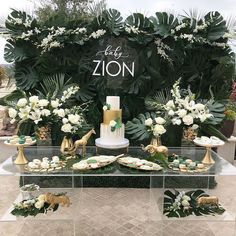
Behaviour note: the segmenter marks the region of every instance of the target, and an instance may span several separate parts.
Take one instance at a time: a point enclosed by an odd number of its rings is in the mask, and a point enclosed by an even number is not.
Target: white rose
[[[22,107],[26,106],[27,102],[27,99],[26,98],[22,98],[18,100],[17,105],[18,107]]]
[[[46,109],[43,109],[41,112],[42,116],[49,116],[51,114],[50,110]]]
[[[198,129],[200,127],[196,124],[193,124],[191,128],[194,130]]]
[[[65,113],[64,109],[61,108],[61,109],[54,110],[54,113],[58,115],[58,116],[62,118],[65,117]]]
[[[37,201],[44,202],[45,202],[45,196],[46,195],[42,194],[40,195],[39,195],[37,199],[39,200]]]
[[[180,125],[181,124],[181,120],[177,118],[173,118],[172,120],[172,124],[175,125]]]
[[[64,124],[61,128],[62,131],[66,133],[71,133],[73,127],[72,126],[70,123],[66,123],[68,124]]]
[[[190,201],[191,199],[188,195],[184,195],[182,198],[182,200]]]
[[[169,110],[168,113],[169,116],[173,116],[175,113],[173,110]]]
[[[193,124],[193,117],[191,115],[188,115],[184,116],[182,120],[184,121],[182,122],[186,125],[190,125]]]
[[[182,118],[187,115],[187,111],[184,109],[180,109],[177,113],[179,116],[180,117]]]
[[[150,118],[149,118],[145,120],[145,125],[147,126],[151,126],[153,124],[153,120]]]
[[[37,103],[39,100],[38,96],[31,96],[30,98],[29,96],[29,101],[32,103]]]
[[[163,134],[167,131],[166,130],[163,125],[156,124],[154,127],[154,128],[153,132],[154,136],[158,136]]]
[[[169,100],[166,104],[166,107],[170,109],[174,108],[175,106],[173,100]]]
[[[190,206],[190,203],[186,200],[184,200],[181,202],[182,206],[186,207]]]
[[[35,207],[38,209],[39,209],[43,208],[44,204],[44,201],[38,201],[35,203]]]
[[[40,107],[46,107],[49,103],[49,101],[45,99],[41,99],[41,101],[40,99],[38,103]]]
[[[80,119],[80,116],[77,114],[73,115],[75,114],[69,114],[68,116],[68,120],[73,124],[78,124]]]
[[[9,116],[9,117],[14,119],[17,115],[17,111],[13,108],[9,108],[8,112]]]
[[[103,111],[107,111],[108,109],[108,108],[105,104],[103,107]]]
[[[57,99],[58,100],[53,100],[51,101],[51,105],[53,108],[57,108],[59,105],[59,100]]]
[[[116,121],[112,120],[111,120],[109,124],[109,126],[114,127],[115,127],[116,123]]]
[[[155,117],[155,122],[158,124],[162,125],[165,124],[166,120],[161,117],[157,117],[156,119]]]
[[[63,118],[62,120],[63,124],[64,124],[68,123],[68,119],[67,118]]]

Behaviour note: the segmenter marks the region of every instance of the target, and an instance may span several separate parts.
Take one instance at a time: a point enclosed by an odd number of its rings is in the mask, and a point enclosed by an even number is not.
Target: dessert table
[[[211,216],[191,216],[183,218],[167,218],[163,213],[164,191],[169,189],[184,190],[186,191],[194,189],[200,188],[212,195],[218,194],[217,180],[222,177],[226,177],[230,178],[236,175],[236,168],[212,150],[212,156],[215,162],[206,172],[194,173],[187,173],[175,171],[169,168],[158,171],[142,171],[122,166],[116,162],[99,170],[81,171],[66,168],[53,172],[29,172],[25,170],[24,165],[15,165],[14,160],[17,156],[8,157],[0,166],[0,175],[6,179],[10,176],[20,176],[20,186],[31,183],[39,184],[41,192],[54,191],[67,192],[71,200],[72,206],[65,208],[61,208],[56,212],[45,215],[24,218],[11,215],[12,206],[9,205],[9,209],[0,218],[0,222],[13,221],[30,221],[45,220],[49,221],[59,220],[71,222],[74,226],[74,236],[80,230],[76,227],[83,218],[84,207],[88,205],[97,209],[97,201],[88,203],[89,187],[128,188],[146,188],[148,193],[148,201],[146,205],[149,219],[163,222],[174,221],[172,220],[180,221],[199,222],[203,221],[216,222],[219,224],[226,222],[231,223],[235,228],[235,215],[225,199],[220,198],[220,201],[226,210],[223,215]],[[36,158],[41,159],[44,157],[50,157],[60,154],[59,147],[33,147],[26,148],[25,152],[29,161]],[[204,148],[188,147],[176,148],[169,148],[169,153],[174,153],[180,155],[191,157],[193,161],[201,161],[206,153]],[[129,147],[129,155],[135,157],[143,158],[147,157],[147,153],[143,152],[140,147]],[[92,155],[96,154],[96,147],[88,147],[87,150],[88,155]],[[104,154],[110,154],[116,155],[119,150],[104,150]],[[19,202],[21,198],[20,192],[16,198],[15,202]],[[104,196],[100,197],[106,198],[106,191],[104,191]],[[114,205],[114,211],[118,207]]]

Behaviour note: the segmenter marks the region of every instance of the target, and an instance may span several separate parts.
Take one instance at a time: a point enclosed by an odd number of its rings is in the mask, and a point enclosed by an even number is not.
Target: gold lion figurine
[[[60,204],[64,207],[65,206],[69,207],[70,205],[70,200],[68,196],[64,195],[60,195],[58,196],[51,193],[46,193],[45,196],[45,201],[50,204],[49,208],[54,208],[56,204]]]
[[[199,206],[202,205],[209,204],[218,206],[219,205],[219,201],[218,197],[214,196],[211,196],[207,197],[199,197],[197,200],[197,202]]]

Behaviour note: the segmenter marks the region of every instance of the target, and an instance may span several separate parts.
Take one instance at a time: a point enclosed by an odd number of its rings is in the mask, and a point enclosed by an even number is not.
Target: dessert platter
[[[203,164],[210,165],[215,163],[214,159],[212,157],[211,152],[211,148],[216,147],[217,147],[221,146],[225,144],[224,141],[223,141],[218,138],[214,136],[209,137],[203,136],[199,137],[196,137],[193,141],[196,145],[207,148],[206,149],[206,153],[202,161]]]
[[[161,166],[153,162],[148,161],[144,159],[135,158],[128,156],[127,157],[123,157],[118,159],[117,162],[122,165],[127,167],[132,168],[139,170],[150,171],[158,171],[164,169]]]
[[[73,170],[87,170],[98,169],[106,166],[111,164],[117,160],[120,156],[123,156],[123,153],[122,155],[116,156],[101,155],[97,156],[93,156],[86,159],[73,164],[72,167]]]
[[[209,170],[211,166],[210,165],[206,165],[198,161],[193,161],[193,160],[178,156],[179,155],[174,155],[174,159],[173,161],[169,163],[169,168],[173,170],[173,171],[194,173],[205,172]]]
[[[66,165],[66,161],[62,161],[58,156],[54,156],[50,159],[47,157],[42,158],[42,160],[38,159],[34,159],[30,162],[25,165],[24,170],[30,172],[38,172],[40,173],[58,171],[65,167]]]
[[[104,105],[103,112],[103,123],[101,123],[100,128],[100,138],[96,139],[95,142],[96,146],[102,148],[112,149],[116,149],[125,148],[129,146],[129,140],[125,138],[125,126],[122,122],[122,111],[120,108],[120,97],[118,96],[107,96],[106,99],[106,105]]]
[[[24,153],[24,147],[30,146],[36,144],[36,139],[33,137],[21,135],[22,136],[14,135],[9,139],[4,142],[5,145],[14,146],[18,148],[18,154],[15,160],[14,161],[15,164],[19,165],[23,165],[28,163],[28,161]]]

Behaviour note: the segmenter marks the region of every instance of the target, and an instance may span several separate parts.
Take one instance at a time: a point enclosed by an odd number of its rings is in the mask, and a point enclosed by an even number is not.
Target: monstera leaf
[[[6,106],[13,107],[17,104],[17,101],[21,98],[26,97],[26,94],[21,90],[16,90],[11,93],[1,98],[0,99],[0,105]]]
[[[132,121],[128,121],[126,125],[126,132],[129,136],[130,134],[130,138],[133,139],[140,141],[147,139],[150,137],[150,133],[148,132],[147,127],[145,124],[145,120],[149,118],[155,119],[156,115],[155,113],[151,113],[147,112],[144,114],[139,114],[137,118],[133,118]]]
[[[103,12],[104,19],[107,27],[109,29],[110,33],[112,33],[116,35],[119,35],[123,28],[123,19],[120,12],[115,9],[108,9]]]
[[[16,62],[14,61],[18,62],[23,60],[27,58],[27,56],[25,52],[23,47],[21,46],[14,45],[9,42],[7,42],[5,46],[4,53],[4,59],[9,63]]]
[[[173,16],[175,15],[170,14],[165,13],[167,12],[156,12],[156,17],[151,17],[149,18],[153,24],[154,26],[155,35],[156,34],[158,34],[164,37],[166,37],[170,35],[171,31],[171,29],[175,28],[178,24],[178,19]]]
[[[37,72],[33,68],[28,66],[29,67],[22,67],[16,70],[15,77],[17,87],[18,87],[23,90],[29,90],[36,87],[39,81],[39,76]]]
[[[138,28],[138,29],[143,31],[147,31],[154,28],[153,27],[153,26],[150,20],[142,14],[140,13],[133,13],[133,14],[127,17],[125,21],[125,25],[129,27],[133,27]]]
[[[204,18],[206,19],[204,20],[210,23],[207,28],[207,38],[210,40],[214,41],[220,39],[227,31],[226,22],[223,18],[219,12],[209,12]]]
[[[225,105],[219,102],[215,101],[211,101],[208,103],[208,107],[210,112],[213,116],[213,117],[208,119],[205,123],[205,124],[218,125],[222,122],[225,116],[224,113],[225,109]]]

